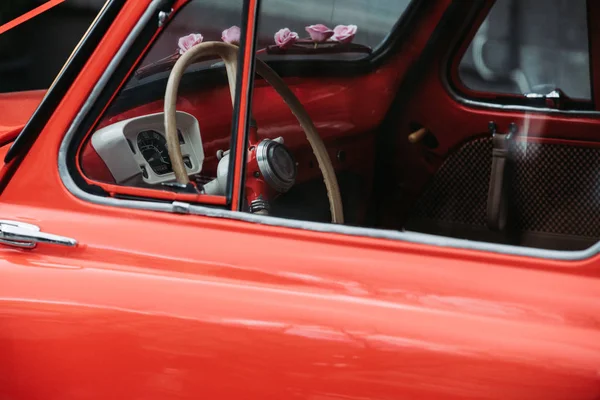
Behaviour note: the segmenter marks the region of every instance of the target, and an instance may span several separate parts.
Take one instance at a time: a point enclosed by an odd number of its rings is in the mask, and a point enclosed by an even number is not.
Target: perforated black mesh
[[[514,174],[511,186],[512,203],[510,218],[518,230],[600,238],[600,148],[571,146],[560,144],[543,144],[519,141],[514,141],[511,152],[514,162]],[[413,208],[411,218],[481,226],[485,226],[487,195],[491,166],[492,143],[490,136],[468,142],[446,160]]]
[[[411,214],[412,218],[423,218],[435,220],[485,226],[487,193],[491,166],[491,159],[492,145],[491,138],[480,138],[467,143],[449,157],[443,164],[417,202]]]

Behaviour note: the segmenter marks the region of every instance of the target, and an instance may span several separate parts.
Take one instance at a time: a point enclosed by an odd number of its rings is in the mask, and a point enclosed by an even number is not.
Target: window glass
[[[194,0],[177,14],[89,136],[77,144],[80,169],[94,191],[102,187],[105,196],[169,203],[173,200],[222,206],[250,213],[287,219],[416,232],[476,241],[555,250],[581,250],[597,242],[600,235],[596,216],[600,214],[595,172],[600,168],[593,121],[580,116],[569,122],[572,129],[564,129],[566,122],[540,113],[494,113],[446,104],[443,110],[431,106],[430,82],[440,83],[436,65],[414,90],[404,91],[402,71],[408,55],[414,57],[415,46],[397,46],[394,57],[387,57],[367,71],[349,62],[311,62],[320,57],[352,54],[377,47],[385,37],[382,21],[378,35],[375,21],[385,20],[376,4],[398,6],[391,2],[315,2],[302,13],[298,3],[279,9],[275,0],[266,0],[257,28],[259,36],[250,110],[248,140],[236,156],[246,157],[239,170],[229,171],[233,109],[224,62],[211,55],[187,67],[178,86],[176,132],[166,137],[164,106],[167,81],[182,54],[194,50],[196,44],[213,41],[237,54],[239,49],[222,42],[239,43],[242,3]],[[470,67],[463,63],[461,73],[482,90],[510,93],[546,92],[539,82],[551,82],[572,97],[590,97],[577,73],[567,74],[569,67],[577,68],[577,51],[587,60],[587,51],[580,41],[556,36],[551,39],[539,37],[521,24],[506,26],[519,13],[527,14],[539,29],[546,20],[531,10],[541,2],[498,0],[487,22],[487,43],[483,43],[486,69],[479,76],[474,62],[475,44],[469,49]],[[580,11],[566,10],[564,1],[551,0],[560,11],[543,11],[561,27],[571,24]],[[226,203],[225,189],[235,175],[235,184],[231,205]],[[551,66],[549,53],[572,58]],[[410,32],[429,28],[414,20]],[[517,87],[523,84],[515,70],[527,77],[527,88]],[[321,20],[322,6],[333,12]],[[200,208],[190,207],[191,213],[204,213]],[[174,159],[181,162],[176,176]],[[395,102],[400,95],[411,102]],[[272,56],[286,61],[270,63]],[[558,18],[563,9],[567,23]],[[296,58],[312,61],[297,64]]]
[[[192,0],[177,12],[108,109],[89,137],[81,143],[79,163],[85,178],[108,191],[108,185],[118,185],[124,194],[143,197],[172,198],[172,193],[199,195],[210,194],[221,197],[225,196],[224,187],[206,194],[203,186],[216,178],[218,161],[230,147],[232,102],[223,62],[216,54],[206,54],[200,62],[187,66],[181,82],[172,88],[177,90],[176,111],[177,140],[179,144],[184,180],[177,176],[177,167],[172,154],[168,150],[169,143],[165,121],[165,100],[168,79],[181,56],[197,44],[221,40],[223,27],[241,26],[242,1],[219,2],[210,0]],[[224,200],[214,204],[225,204]],[[205,201],[198,197],[199,202]]]
[[[192,188],[174,184],[187,180],[177,177],[176,164],[168,149],[164,110],[164,100],[168,79],[181,55],[197,44],[212,41],[239,44],[243,0],[193,0],[178,12],[151,48],[79,152],[81,168],[86,178],[96,183],[115,184],[123,187],[185,192],[224,196],[227,179],[231,178],[227,171],[230,143],[232,105],[223,61],[215,56],[203,57],[187,67],[178,91],[177,105],[180,148]],[[301,2],[289,0],[267,0],[262,3],[258,39],[258,52],[263,58],[284,57],[293,62],[294,57],[342,57],[349,58],[366,57],[383,42],[408,6],[409,0],[308,0]],[[292,127],[293,141],[304,140],[304,134]],[[278,121],[261,119],[262,126],[277,127]],[[268,155],[285,155],[283,151],[270,149]],[[270,97],[272,91],[261,86],[260,92]],[[273,107],[280,107],[282,101],[274,98]],[[321,39],[312,41],[314,35],[322,35]],[[289,123],[287,116],[278,122]],[[345,97],[349,101],[354,101],[353,97]],[[289,110],[281,108],[286,115]],[[273,140],[278,136],[269,135]]]
[[[460,79],[468,88],[479,91],[518,94],[534,93],[546,95],[556,89],[560,89],[571,98],[587,100],[591,98],[586,0],[497,0],[487,17],[476,34],[459,66]]]
[[[310,78],[297,77],[298,67],[292,60],[314,57],[353,59],[366,57],[382,44],[409,5],[409,0],[305,0],[264,0],[262,6],[258,29],[259,34],[256,71],[263,79],[257,78],[254,86],[252,116],[255,126],[249,132],[249,153],[245,173],[245,211],[262,213],[285,218],[356,225],[364,224],[373,165],[374,133],[386,113],[387,106],[377,105],[390,103],[395,93],[388,88],[396,85],[398,77],[393,68],[386,72],[373,70],[372,74],[381,73],[381,85],[375,84],[364,74],[351,75],[351,68],[340,65],[328,70],[326,66],[315,70]],[[277,73],[262,73],[267,67],[261,62],[284,56],[290,63],[277,63]]]

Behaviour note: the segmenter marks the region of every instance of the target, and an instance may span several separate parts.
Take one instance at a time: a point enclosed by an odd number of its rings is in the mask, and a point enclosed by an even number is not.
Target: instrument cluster
[[[133,118],[107,126],[95,132],[92,136],[91,145],[102,159],[112,174],[117,184],[135,184],[141,182],[152,185],[170,182],[174,182],[175,178],[168,152],[164,126],[164,113],[158,113]],[[191,114],[177,111],[177,122],[179,143],[188,175],[194,175],[201,172],[204,159],[204,154],[198,121]]]

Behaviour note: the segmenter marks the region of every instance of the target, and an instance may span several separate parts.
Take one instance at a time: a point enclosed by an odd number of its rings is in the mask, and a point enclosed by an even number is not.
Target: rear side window
[[[510,94],[533,94],[546,95],[558,89],[571,98],[581,100],[591,100],[590,67],[586,0],[497,0],[475,35],[459,65],[459,76],[464,86],[474,91]]]

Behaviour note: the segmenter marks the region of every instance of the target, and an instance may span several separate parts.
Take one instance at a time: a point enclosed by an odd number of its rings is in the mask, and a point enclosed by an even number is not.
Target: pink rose
[[[306,30],[309,34],[311,38],[314,42],[324,42],[328,39],[334,35],[334,31],[322,24],[315,24],[317,25],[312,25],[305,27]]]
[[[181,37],[178,41],[179,53],[183,54],[191,48],[196,45],[200,43],[202,43],[203,39],[202,35],[198,33],[193,33],[186,36]]]
[[[357,31],[357,25],[338,25],[333,29],[334,35],[333,33],[332,39],[341,43],[351,43]]]
[[[295,43],[298,39],[298,34],[289,30],[288,28],[283,28],[277,32],[274,36],[275,44],[280,48],[285,49],[289,47]]]
[[[232,44],[239,45],[240,41],[240,33],[241,35],[240,28],[237,26],[232,26],[222,32],[222,38],[221,36],[222,41],[228,43]]]

